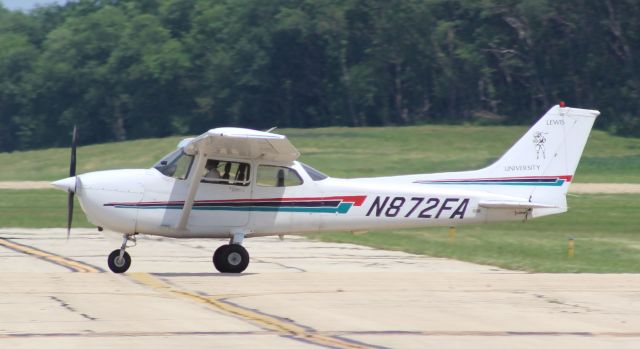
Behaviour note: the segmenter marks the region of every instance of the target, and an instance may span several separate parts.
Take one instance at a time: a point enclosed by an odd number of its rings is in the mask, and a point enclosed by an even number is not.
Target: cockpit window
[[[328,176],[321,172],[306,164],[302,163],[301,164],[302,166],[307,173],[311,178],[314,181],[320,181],[328,178]]]
[[[250,182],[250,165],[247,163],[235,162],[223,160],[208,159],[205,165],[205,173],[201,182],[242,186],[248,186]]]
[[[295,170],[287,167],[264,165],[259,165],[257,173],[257,179],[256,183],[260,186],[269,187],[284,187],[295,186],[303,184],[303,181]]]
[[[167,176],[182,180],[187,179],[193,160],[193,156],[185,154],[182,150],[183,149],[179,149],[169,154],[159,161],[154,167],[156,169],[163,174]]]

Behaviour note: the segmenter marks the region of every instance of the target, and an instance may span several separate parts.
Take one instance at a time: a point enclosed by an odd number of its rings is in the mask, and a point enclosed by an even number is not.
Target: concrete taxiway
[[[324,348],[540,348],[640,348],[640,276],[635,274],[529,274],[450,260],[418,256],[351,245],[314,242],[299,237],[249,239],[245,243],[253,259],[246,273],[238,275],[219,274],[212,269],[211,253],[223,241],[205,240],[180,240],[140,237],[137,246],[129,250],[134,260],[130,271],[122,276],[106,272],[106,255],[121,244],[118,236],[85,229],[74,229],[70,242],[65,240],[66,230],[0,229],[0,348],[110,348],[122,345],[138,348]]]

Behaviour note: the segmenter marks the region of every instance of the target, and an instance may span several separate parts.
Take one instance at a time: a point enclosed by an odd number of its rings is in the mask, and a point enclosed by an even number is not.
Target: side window
[[[308,165],[301,163],[302,166],[307,173],[311,178],[314,181],[320,181],[328,178],[328,176],[321,172]]]
[[[210,183],[245,186],[249,185],[250,175],[250,165],[246,163],[234,162],[221,160],[209,159],[205,165],[205,173],[201,182]]]
[[[257,178],[257,184],[261,186],[270,187],[284,187],[301,185],[303,181],[295,170],[286,167],[265,165],[261,165],[258,167]]]

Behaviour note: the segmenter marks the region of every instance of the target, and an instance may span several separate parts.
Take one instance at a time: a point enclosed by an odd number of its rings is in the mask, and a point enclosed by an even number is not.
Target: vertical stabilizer
[[[558,176],[566,177],[567,182],[571,181],[576,169],[595,119],[599,115],[598,111],[582,109],[554,106],[535,124],[496,162],[482,171],[495,176],[515,177],[520,176]]]
[[[535,208],[532,213],[534,217],[566,211],[566,195],[594,122],[600,112],[593,110],[554,106],[525,133],[504,155],[491,165],[483,169],[472,171],[435,174],[417,182],[427,184],[445,184],[513,196],[532,202],[551,206],[555,208]]]

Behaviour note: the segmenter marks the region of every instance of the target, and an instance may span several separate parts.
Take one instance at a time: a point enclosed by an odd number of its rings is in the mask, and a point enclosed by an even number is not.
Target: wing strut
[[[206,161],[207,155],[203,151],[199,151],[196,155],[196,160],[194,166],[194,171],[192,171],[193,175],[188,190],[187,196],[184,203],[180,220],[176,228],[177,231],[186,231],[187,223],[193,206],[196,193],[200,183],[204,175],[204,169]]]

